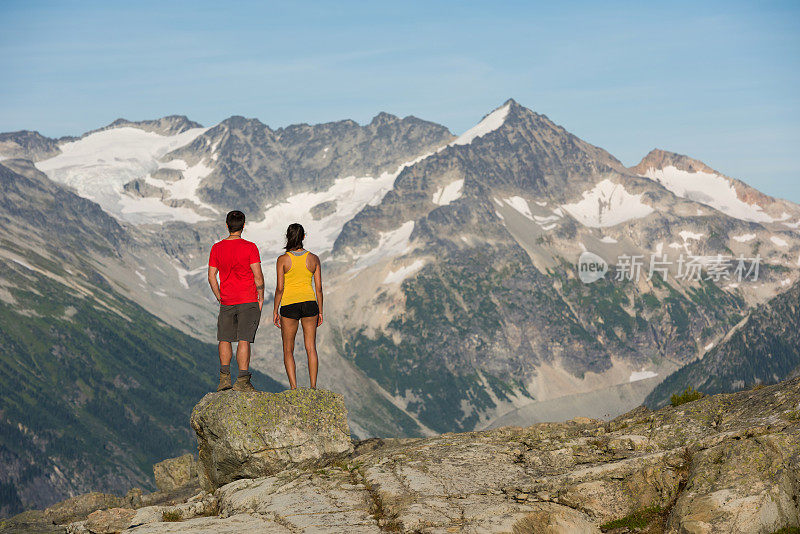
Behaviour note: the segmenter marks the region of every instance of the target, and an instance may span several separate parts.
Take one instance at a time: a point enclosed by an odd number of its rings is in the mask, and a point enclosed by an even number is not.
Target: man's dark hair
[[[293,223],[288,226],[286,234],[286,244],[284,248],[288,251],[292,250],[303,249],[303,240],[305,236],[304,228],[299,223]]]
[[[244,213],[238,210],[234,210],[229,212],[226,217],[226,222],[229,232],[232,233],[240,231],[243,229],[245,221],[245,217]]]

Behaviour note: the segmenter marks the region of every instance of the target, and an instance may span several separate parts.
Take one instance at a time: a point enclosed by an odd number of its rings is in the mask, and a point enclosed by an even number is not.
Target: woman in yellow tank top
[[[287,227],[285,253],[278,257],[276,265],[277,281],[274,302],[273,322],[281,331],[283,344],[284,362],[291,389],[297,389],[294,355],[294,344],[299,325],[302,324],[304,342],[308,358],[310,385],[312,389],[316,388],[318,361],[316,347],[316,330],[323,322],[323,300],[321,266],[319,258],[303,248],[304,230],[300,224],[294,223]]]

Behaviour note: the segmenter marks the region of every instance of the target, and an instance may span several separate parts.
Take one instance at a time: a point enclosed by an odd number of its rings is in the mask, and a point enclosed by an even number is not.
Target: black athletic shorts
[[[230,342],[243,341],[253,343],[260,321],[261,311],[257,302],[232,305],[220,305],[220,309],[218,319],[218,328],[217,337],[218,341],[226,341]]]
[[[316,301],[306,301],[279,307],[281,316],[298,320],[305,317],[311,317],[319,315],[319,309]]]

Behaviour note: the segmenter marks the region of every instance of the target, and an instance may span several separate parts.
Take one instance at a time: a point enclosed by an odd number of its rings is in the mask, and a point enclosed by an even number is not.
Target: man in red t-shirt
[[[219,343],[220,373],[220,381],[217,392],[232,388],[237,391],[256,391],[250,381],[251,376],[249,371],[250,353],[250,344],[254,342],[256,332],[260,322],[261,310],[264,299],[264,281],[258,248],[254,243],[244,240],[241,236],[245,223],[245,215],[239,210],[228,212],[226,219],[226,223],[230,235],[212,246],[209,258],[208,280],[212,290],[220,304],[217,335]],[[238,342],[236,356],[238,367],[238,375],[235,385],[231,386],[230,363],[232,359],[232,342]]]

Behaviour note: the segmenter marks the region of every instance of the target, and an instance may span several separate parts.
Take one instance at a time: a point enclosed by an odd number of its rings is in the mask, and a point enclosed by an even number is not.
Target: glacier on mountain
[[[726,178],[720,175],[701,171],[695,172],[684,171],[672,166],[667,166],[662,169],[649,168],[643,176],[654,180],[678,196],[708,205],[732,217],[747,221],[767,223],[777,220],[765,212],[762,207],[756,204],[749,204],[743,201],[738,197],[735,186]]]
[[[96,202],[118,218],[132,222],[146,222],[176,219],[194,222],[200,218],[193,210],[184,208],[171,208],[155,199],[143,199],[137,207],[135,199],[131,199],[123,191],[124,184],[132,180],[143,177],[159,168],[159,159],[168,152],[186,145],[208,130],[207,128],[192,128],[176,135],[165,136],[133,127],[123,126],[95,132],[74,141],[64,143],[59,146],[61,153],[51,158],[35,163],[36,167],[53,180],[71,187],[80,195]]]

